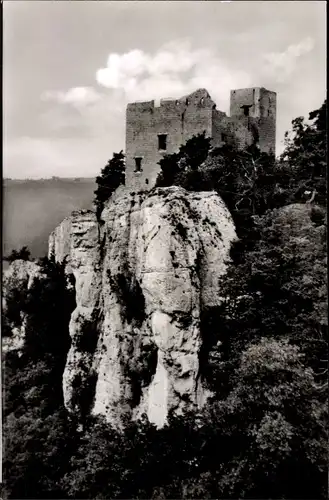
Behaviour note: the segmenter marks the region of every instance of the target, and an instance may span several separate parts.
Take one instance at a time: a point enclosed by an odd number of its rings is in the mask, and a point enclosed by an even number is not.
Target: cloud
[[[285,81],[290,77],[297,67],[299,58],[304,55],[312,51],[315,45],[314,41],[311,37],[307,37],[299,42],[300,43],[288,46],[286,50],[282,52],[272,52],[264,55],[263,58],[264,63],[263,72],[277,81],[281,83]]]
[[[199,87],[203,87],[207,89],[221,109],[228,108],[229,92],[232,88],[241,87],[250,85],[251,78],[248,73],[232,69],[209,48],[201,49],[193,49],[187,40],[177,40],[164,45],[156,53],[148,53],[138,49],[134,49],[123,54],[109,53],[106,66],[97,70],[96,77],[98,84],[112,90],[119,89],[123,92],[125,101],[155,99],[163,97],[179,97],[194,90]]]
[[[15,145],[20,158],[27,154],[37,170],[55,147],[58,152],[64,148],[68,158],[77,146],[77,139],[86,147],[86,141],[102,152],[104,159],[109,158],[114,151],[124,148],[125,120],[125,108],[127,103],[138,100],[158,99],[164,97],[180,97],[199,88],[207,88],[220,110],[229,111],[229,89],[250,85],[250,77],[247,73],[233,70],[210,49],[192,49],[187,41],[178,40],[167,44],[154,53],[148,53],[138,49],[123,53],[110,53],[105,67],[96,71],[95,79],[100,88],[81,86],[63,90],[49,90],[40,95],[45,107],[39,117],[42,132],[38,135],[43,141],[39,149],[40,156],[35,157],[30,140]],[[81,147],[76,158],[76,164],[85,165],[87,157],[91,170],[94,163],[88,152],[81,156]],[[68,165],[64,154],[60,159],[55,153],[56,164]],[[10,159],[16,158],[15,148],[10,148]],[[66,144],[71,137],[72,148]],[[51,161],[48,165],[49,171],[53,169]],[[46,138],[54,140],[51,145]]]
[[[97,93],[95,89],[91,87],[74,87],[66,91],[47,91],[42,94],[41,99],[45,101],[53,101],[64,104],[81,105],[85,105],[92,104],[100,100],[101,96]]]
[[[95,72],[95,86],[77,86],[69,89],[51,90],[42,93],[43,108],[39,116],[40,130],[38,137],[25,137],[5,143],[6,176],[15,177],[20,176],[22,163],[31,177],[35,177],[56,175],[95,176],[114,152],[124,148],[125,124],[125,107],[128,102],[166,97],[180,97],[201,87],[207,88],[220,109],[227,112],[229,105],[229,89],[250,85],[250,77],[247,73],[234,70],[210,49],[192,49],[188,41],[179,40],[170,43],[151,53],[136,48],[126,53],[110,53],[104,67]]]
[[[146,79],[152,76],[183,73],[191,69],[195,63],[200,59],[201,51],[191,51],[187,43],[181,42],[166,44],[160,51],[153,55],[149,54],[137,49],[135,49],[123,54],[111,53],[108,58],[106,67],[98,70],[96,76],[97,82],[108,88],[118,88],[129,89],[135,85],[138,80]]]

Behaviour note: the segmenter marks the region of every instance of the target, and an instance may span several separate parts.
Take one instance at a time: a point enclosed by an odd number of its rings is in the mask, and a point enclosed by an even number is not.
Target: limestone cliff
[[[213,192],[192,193],[177,187],[155,189],[147,194],[125,194],[106,205],[99,225],[93,212],[81,211],[64,220],[51,235],[49,241],[49,253],[58,261],[66,260],[68,273],[74,274],[77,306],[71,317],[70,332],[72,341],[63,378],[64,400],[68,409],[75,412],[105,415],[109,422],[120,426],[124,417],[137,418],[143,413],[158,426],[164,425],[169,409],[178,414],[185,408],[201,406],[208,395],[200,375],[199,355],[202,342],[200,331],[200,315],[205,308],[217,305],[220,299],[219,278],[225,271],[231,245],[236,236],[231,216],[221,199]]]
[[[19,259],[12,262],[8,269],[3,274],[3,295],[2,300],[3,314],[3,318],[6,317],[6,326],[7,332],[2,332],[2,348],[4,352],[16,350],[19,355],[25,343],[25,333],[29,317],[20,309],[20,302],[24,299],[36,280],[43,278],[39,265],[34,262]]]

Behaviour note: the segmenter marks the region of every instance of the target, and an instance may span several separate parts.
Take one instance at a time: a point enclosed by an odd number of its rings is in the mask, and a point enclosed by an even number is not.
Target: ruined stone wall
[[[277,100],[276,93],[262,88],[262,92],[260,104],[260,116],[258,120],[259,136],[259,144],[261,151],[268,153],[273,152],[271,153],[275,154],[276,137],[276,118]]]
[[[234,137],[234,143],[237,148],[241,150],[253,144],[258,142],[259,135],[258,124],[257,120],[253,117],[241,116],[237,116],[233,117],[229,117],[227,121],[227,129],[229,134]]]
[[[243,140],[243,132],[241,126],[241,122],[236,121],[238,117],[240,120],[244,118],[244,111],[243,106],[249,106],[249,117],[257,120],[251,123],[258,126],[258,144],[262,152],[269,153],[271,150],[275,155],[276,127],[276,93],[261,87],[262,88],[250,88],[231,90],[230,113],[233,122],[240,123],[237,130],[237,135],[240,142]]]
[[[218,147],[226,143],[236,145],[240,150],[256,142],[262,151],[269,153],[270,151],[275,152],[276,114],[276,94],[263,88],[248,88],[231,90],[230,117],[220,111],[216,110],[216,105],[205,89],[200,89],[185,97],[175,100],[161,100],[160,105],[156,106],[154,101],[128,104],[126,114],[126,191],[135,191],[148,190],[153,187],[160,169],[158,162],[166,154],[171,154],[178,151],[181,145],[194,136],[205,131],[207,136],[212,138],[212,147]],[[166,150],[159,150],[158,134],[166,135]],[[136,171],[135,157],[141,158],[140,170]],[[248,106],[246,111],[243,106]]]
[[[160,167],[157,163],[165,154],[170,154],[178,151],[180,146],[193,136],[205,131],[207,136],[211,137],[212,131],[212,112],[214,104],[206,90],[201,89],[188,96],[177,100],[162,100],[159,106],[155,106],[154,101],[129,104],[126,113],[126,186],[131,191],[147,190],[154,186]],[[158,134],[167,134],[167,146],[165,151],[158,149]],[[141,172],[135,172],[135,157],[141,157]]]
[[[227,118],[226,114],[218,110],[213,109],[212,114],[212,147],[219,147],[228,142],[232,141],[233,138],[227,129]]]
[[[259,147],[262,152],[275,154],[276,130],[275,121],[270,118],[265,117],[258,120],[259,136]]]
[[[258,141],[259,135],[257,118],[241,116],[228,117],[224,114],[215,110],[213,113],[212,136],[212,147],[219,147],[226,143],[234,146],[241,150],[250,145]]]

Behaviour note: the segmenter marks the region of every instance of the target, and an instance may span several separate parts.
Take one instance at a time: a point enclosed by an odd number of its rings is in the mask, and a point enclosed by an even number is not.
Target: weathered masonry
[[[154,101],[132,103],[127,105],[126,116],[126,186],[131,190],[144,190],[153,187],[160,168],[158,162],[164,154],[170,154],[178,151],[180,146],[193,136],[205,132],[207,136],[211,137],[213,148],[226,143],[235,143],[239,150],[253,143],[258,145],[261,151],[275,154],[276,116],[276,93],[261,87],[231,90],[230,103],[230,116],[216,109],[216,105],[205,88],[200,89],[189,95],[176,100],[162,99],[157,107]]]

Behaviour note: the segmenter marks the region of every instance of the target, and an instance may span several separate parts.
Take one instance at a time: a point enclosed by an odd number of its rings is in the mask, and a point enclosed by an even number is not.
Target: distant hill
[[[25,245],[29,247],[33,258],[41,257],[47,253],[48,239],[49,234],[63,218],[67,216],[74,210],[84,208],[89,209],[93,208],[92,203],[96,186],[94,178],[54,178],[50,179],[30,180],[21,180],[3,179],[3,226],[2,231],[3,255],[7,255],[14,249],[18,249]]]

